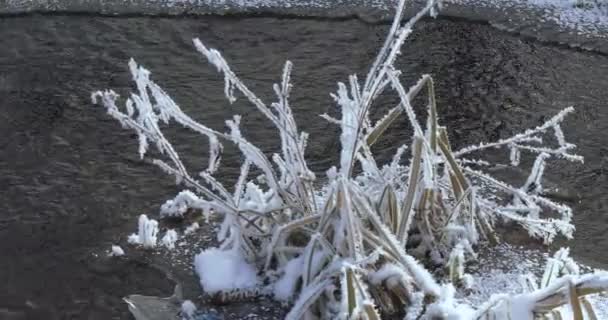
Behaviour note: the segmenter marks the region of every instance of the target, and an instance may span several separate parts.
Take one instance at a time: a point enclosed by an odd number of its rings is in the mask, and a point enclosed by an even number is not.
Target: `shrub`
[[[219,132],[193,120],[150,78],[150,72],[131,60],[129,66],[138,90],[126,100],[124,112],[116,104],[118,95],[112,91],[95,92],[91,97],[104,105],[109,115],[138,134],[141,158],[153,144],[167,160],[155,159],[154,163],[188,188],[162,207],[162,215],[179,216],[189,209],[197,209],[223,219],[218,235],[220,246],[205,251],[196,257],[197,272],[207,274],[201,277],[202,285],[226,295],[272,294],[276,299],[293,302],[287,319],[344,318],[378,319],[382,316],[403,316],[407,319],[531,319],[535,315],[555,313],[563,304],[569,304],[576,319],[592,314],[583,296],[608,288],[607,274],[578,275],[565,251],[560,251],[550,265],[540,285],[530,281],[530,292],[517,295],[496,295],[487,303],[477,308],[455,299],[456,288],[465,287],[470,280],[464,269],[465,261],[475,259],[475,248],[500,241],[494,226],[504,221],[517,222],[531,235],[549,244],[558,235],[573,237],[572,209],[543,196],[542,178],[547,161],[557,158],[573,161],[584,161],[573,152],[576,146],[567,142],[559,124],[574,108],[567,108],[542,125],[506,139],[453,150],[445,127],[440,125],[432,76],[424,75],[412,88],[404,89],[394,63],[414,25],[422,16],[436,13],[437,1],[430,0],[419,13],[403,24],[405,0],[401,0],[385,42],[363,83],[353,74],[332,96],[341,110],[341,118],[322,117],[341,127],[340,164],[327,171],[328,181],[321,189],[315,188],[316,177],[308,167],[305,157],[308,135],[298,129],[289,104],[292,63],[286,62],[280,83],[273,86],[278,100],[268,106],[240,80],[217,50],[208,48],[198,39],[194,39],[195,48],[225,77],[225,96],[232,103],[239,92],[276,127],[281,141],[280,153],[267,155],[245,138],[239,129],[240,115],[226,122],[229,132]],[[161,130],[160,123],[169,124],[173,121],[206,137],[210,143],[208,168],[197,176],[192,175]],[[521,152],[536,154],[536,160],[527,179],[521,187],[516,187],[482,172],[487,162],[473,158],[474,154],[492,148],[509,150],[510,165],[518,166]],[[379,165],[369,149],[399,115],[405,115],[413,129],[411,148],[401,146],[390,163]],[[221,143],[231,143],[237,146],[244,157],[239,180],[231,190],[213,177],[223,148]],[[369,114],[377,98],[388,90],[396,91],[401,101],[376,123],[372,123]],[[423,123],[414,112],[411,101],[423,91],[427,91],[428,115]],[[226,269],[213,270],[211,261],[221,261],[235,274],[225,274]],[[247,281],[232,281],[242,271],[247,271]],[[252,166],[263,172],[256,180],[250,176]],[[406,165],[402,158],[408,151],[411,155]],[[444,266],[447,270],[445,278],[439,275]],[[355,173],[354,166],[360,165],[361,173]],[[223,275],[227,281],[216,281]]]

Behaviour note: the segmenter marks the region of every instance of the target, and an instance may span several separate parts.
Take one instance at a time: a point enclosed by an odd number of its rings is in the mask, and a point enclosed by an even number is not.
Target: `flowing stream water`
[[[279,80],[283,62],[288,59],[294,62],[292,107],[302,129],[310,133],[308,156],[319,176],[336,161],[339,147],[338,130],[317,115],[337,112],[329,94],[352,73],[364,76],[389,26],[355,19],[311,19],[275,16],[259,17],[103,17],[84,15],[33,15],[0,18],[0,181],[0,319],[121,319],[129,317],[121,297],[131,293],[170,295],[172,284],[159,269],[152,266],[132,248],[123,246],[131,258],[107,261],[103,256],[112,243],[123,243],[127,235],[136,229],[136,217],[143,212],[156,217],[160,204],[180,190],[171,178],[138,157],[136,138],[89,101],[92,90],[112,88],[124,97],[133,89],[126,64],[131,56],[152,71],[153,78],[194,118],[223,131],[225,120],[236,114],[244,115],[244,134],[267,151],[275,150],[277,141],[271,125],[242,99],[231,105],[223,97],[223,80],[194,49],[190,40],[195,37],[220,50],[243,80],[267,102],[274,100],[271,84]],[[608,134],[608,57],[600,52],[589,52],[541,42],[497,30],[486,23],[447,18],[420,22],[398,62],[408,86],[425,72],[435,76],[441,121],[450,128],[451,139],[458,146],[505,137],[540,123],[560,110],[573,104],[578,111],[566,120],[563,130],[585,158],[585,165],[552,162],[547,172],[550,183],[564,187],[565,201],[575,209],[576,238],[569,243],[578,260],[599,267],[608,267],[608,213]],[[203,138],[173,127],[169,131],[179,151],[193,168],[203,168],[207,147]],[[396,146],[409,141],[410,128],[400,121],[379,144],[378,151],[385,159]],[[233,179],[240,165],[238,154],[229,148],[222,162],[221,179]],[[380,109],[394,105],[391,96],[382,101]],[[511,178],[522,181],[526,175],[514,172]]]

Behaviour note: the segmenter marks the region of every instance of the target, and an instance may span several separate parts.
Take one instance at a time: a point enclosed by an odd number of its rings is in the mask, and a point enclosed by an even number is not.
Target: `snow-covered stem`
[[[400,0],[397,9],[396,15],[385,42],[369,72],[364,85],[361,91],[356,93],[360,98],[356,101],[361,105],[357,106],[360,111],[355,132],[356,139],[359,140],[365,125],[369,123],[369,112],[372,102],[384,89],[390,82],[386,75],[390,69],[393,69],[393,64],[399,53],[404,42],[411,33],[413,26],[436,6],[439,0],[427,0],[427,5],[401,27],[400,24],[401,19],[404,14],[406,0]],[[351,159],[354,159],[359,147],[356,143],[351,155]]]
[[[530,139],[537,140],[536,135],[545,133],[549,129],[560,124],[567,115],[575,111],[574,107],[569,107],[564,109],[540,126],[532,129],[527,129],[525,132],[518,134],[506,139],[502,139],[498,141],[489,143],[480,143],[480,144],[466,147],[453,153],[457,158],[466,154],[483,150],[490,148],[496,148],[507,145],[530,141]],[[561,136],[557,135],[560,142],[563,141],[563,134],[560,129]]]

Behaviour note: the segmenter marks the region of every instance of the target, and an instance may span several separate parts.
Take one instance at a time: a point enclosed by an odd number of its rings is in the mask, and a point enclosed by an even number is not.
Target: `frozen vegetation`
[[[139,156],[144,157],[152,146],[164,157],[152,162],[187,188],[161,207],[161,217],[181,216],[191,209],[223,221],[217,233],[218,248],[201,248],[193,264],[205,293],[222,295],[224,300],[245,295],[269,295],[292,306],[286,319],[373,319],[401,317],[410,319],[597,319],[588,297],[608,289],[608,274],[601,272],[582,274],[566,248],[558,251],[548,263],[541,279],[521,273],[523,288],[520,292],[496,292],[482,301],[466,298],[466,292],[478,282],[480,275],[468,272],[468,267],[483,259],[476,252],[491,252],[501,240],[495,227],[503,223],[517,224],[533,238],[550,244],[558,236],[572,238],[574,229],[571,209],[544,196],[543,173],[553,161],[583,161],[561,129],[561,122],[575,109],[566,108],[538,127],[499,141],[482,143],[456,150],[451,146],[446,128],[440,124],[432,77],[424,74],[412,88],[404,87],[394,64],[415,23],[425,15],[434,15],[439,8],[435,0],[430,0],[422,10],[408,21],[403,22],[405,0],[399,2],[395,18],[384,44],[363,81],[354,74],[332,94],[340,112],[340,118],[321,115],[326,120],[341,127],[339,163],[328,170],[322,186],[307,165],[305,151],[310,137],[298,129],[289,104],[292,63],[286,62],[280,82],[273,86],[277,100],[269,105],[255,95],[238,77],[219,52],[194,38],[194,46],[225,79],[225,96],[231,102],[244,97],[275,126],[281,143],[279,153],[267,155],[245,138],[239,128],[241,116],[226,121],[227,132],[216,131],[190,118],[150,76],[150,72],[132,60],[129,65],[137,90],[126,101],[123,108],[117,107],[118,95],[111,90],[95,92],[92,100],[103,105],[110,116],[139,135]],[[202,172],[193,175],[186,167],[161,129],[161,125],[175,123],[201,134],[209,141],[209,161]],[[483,172],[489,164],[478,157],[487,149],[504,150],[507,166],[519,166],[523,152],[537,157],[528,178],[519,185],[511,185]],[[391,162],[378,163],[370,148],[396,119],[405,116],[413,132],[410,143],[399,147]],[[242,152],[243,163],[236,186],[227,186],[214,177],[225,142],[233,144]],[[128,240],[147,247],[155,247],[159,224],[143,215],[139,218],[139,231]],[[399,95],[400,102],[374,123],[370,118],[378,97],[389,92]],[[412,105],[414,97],[426,94],[426,114],[417,114]],[[178,235],[168,233],[161,242],[174,243]],[[192,225],[187,232],[197,232],[197,226]]]
[[[174,249],[175,247],[175,243],[178,239],[178,235],[176,231],[172,229],[171,229],[166,232],[161,241],[163,245],[169,249]]]
[[[149,219],[146,215],[142,214],[139,218],[138,223],[138,232],[129,236],[128,242],[132,244],[137,244],[141,245],[145,248],[151,248],[155,247],[157,243],[158,225],[158,221],[153,219]]]

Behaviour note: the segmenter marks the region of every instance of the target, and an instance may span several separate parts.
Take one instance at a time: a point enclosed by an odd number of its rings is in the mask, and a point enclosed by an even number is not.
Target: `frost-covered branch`
[[[560,125],[568,114],[574,112],[574,107],[568,107],[563,110],[540,126],[515,135],[509,138],[489,143],[481,143],[477,145],[469,146],[455,152],[454,155],[458,157],[474,152],[481,151],[490,148],[497,148],[505,146],[511,148],[511,161],[516,165],[520,161],[514,161],[518,156],[519,150],[525,150],[537,153],[546,153],[562,157],[568,160],[582,162],[583,158],[578,155],[567,153],[576,146],[566,142]],[[533,142],[542,142],[540,136],[546,133],[548,129],[553,129],[555,138],[560,146],[557,148],[549,148],[536,145],[527,145],[524,143]]]

